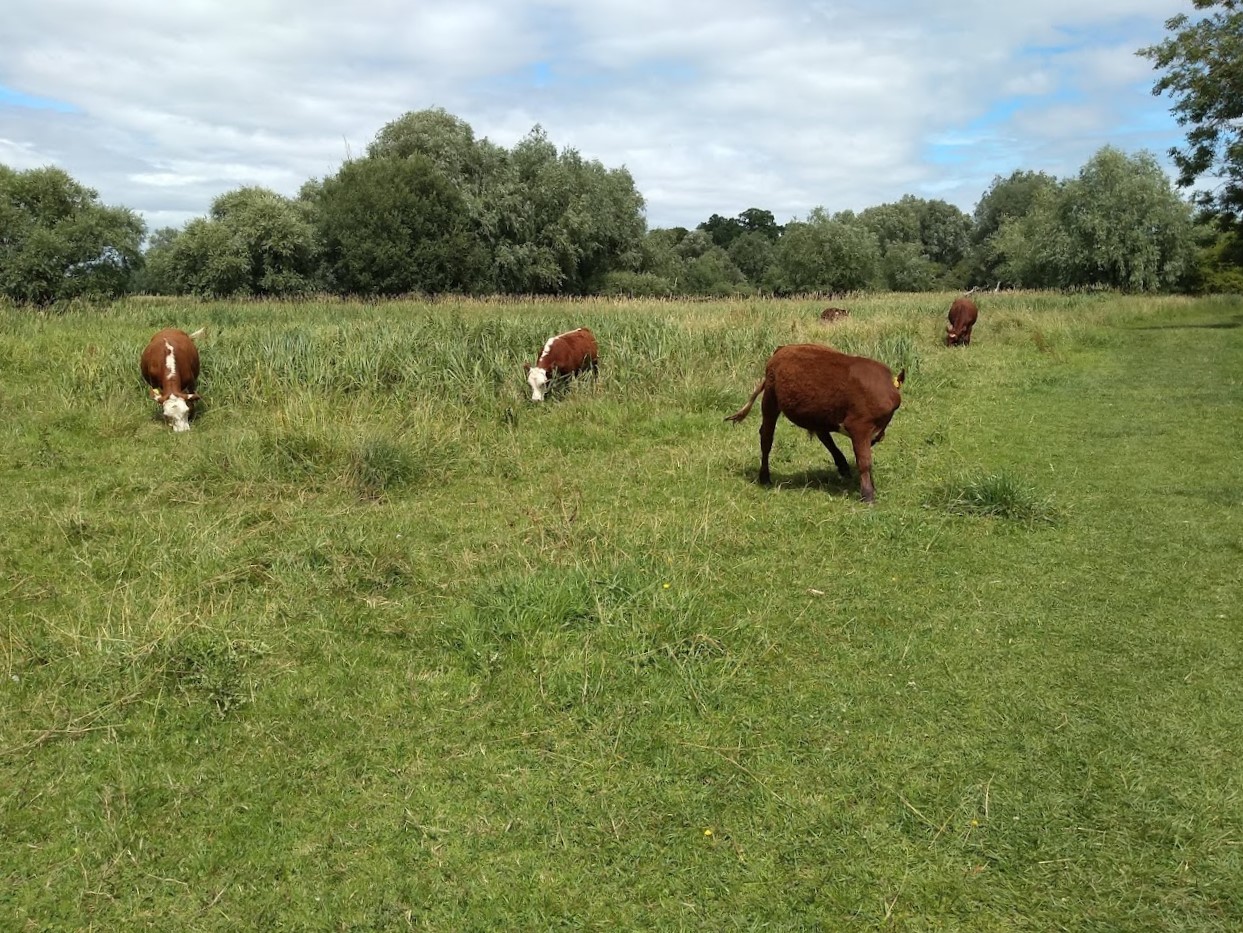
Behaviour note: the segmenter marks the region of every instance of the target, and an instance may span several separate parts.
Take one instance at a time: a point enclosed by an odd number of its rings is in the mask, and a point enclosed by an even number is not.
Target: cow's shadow
[[[755,485],[774,490],[779,488],[816,490],[839,494],[858,491],[858,479],[856,470],[852,467],[850,477],[842,477],[832,464],[825,467],[783,473],[770,469],[771,481],[766,487],[758,483],[759,465],[736,466],[733,471],[734,475]]]

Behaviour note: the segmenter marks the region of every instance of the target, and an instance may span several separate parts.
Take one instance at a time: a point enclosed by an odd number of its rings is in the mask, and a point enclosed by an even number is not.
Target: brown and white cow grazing
[[[200,368],[200,358],[194,340],[201,336],[205,329],[200,329],[191,335],[174,328],[166,328],[156,333],[143,352],[141,359],[142,376],[150,387],[151,397],[161,407],[163,416],[175,432],[189,431],[194,404],[200,397],[195,390]]]
[[[849,465],[829,432],[843,433],[850,437],[860,478],[861,496],[864,502],[874,502],[875,492],[871,477],[872,447],[883,439],[888,424],[901,402],[900,388],[905,379],[905,369],[895,377],[889,367],[870,358],[848,355],[819,344],[799,344],[779,347],[768,360],[765,375],[744,407],[724,420],[737,423],[746,418],[757,397],[762,393],[760,437],[761,463],[759,482],[770,483],[769,457],[778,418],[783,413],[792,422],[817,437],[826,448],[844,479],[850,476]]]
[[[978,310],[976,305],[970,298],[961,297],[954,300],[949,308],[946,338],[946,346],[962,345],[966,346],[970,345],[972,328],[978,318]]]
[[[550,382],[559,375],[569,376],[588,370],[598,373],[598,346],[593,334],[588,328],[579,328],[552,337],[546,343],[535,365],[524,363],[528,383],[532,390],[532,401],[538,402],[543,401]]]

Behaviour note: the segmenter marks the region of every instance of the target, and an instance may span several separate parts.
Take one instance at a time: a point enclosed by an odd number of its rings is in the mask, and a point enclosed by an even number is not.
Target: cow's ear
[[[523,365],[524,372],[529,372],[531,368],[531,366],[528,362],[524,362]]]
[[[151,391],[151,397],[154,402],[162,405],[165,400],[159,391],[153,388]]]
[[[895,379],[896,387],[900,387],[905,381],[905,369],[903,368],[899,373]]]
[[[194,392],[186,396],[186,402],[196,401],[201,399],[201,397],[198,393]]]

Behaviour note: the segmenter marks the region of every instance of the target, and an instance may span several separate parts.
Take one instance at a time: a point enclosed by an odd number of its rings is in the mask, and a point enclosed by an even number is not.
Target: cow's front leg
[[[840,475],[845,479],[849,479],[851,474],[849,464],[844,455],[835,443],[828,429],[822,429],[815,432],[817,437],[830,453]]]
[[[875,492],[871,475],[872,459],[871,426],[865,429],[851,431],[851,438],[856,464],[860,478],[860,490],[862,501],[869,503],[873,503],[875,499]]]

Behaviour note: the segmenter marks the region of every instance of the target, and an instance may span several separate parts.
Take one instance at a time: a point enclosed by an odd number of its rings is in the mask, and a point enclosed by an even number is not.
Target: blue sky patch
[[[12,106],[38,110],[50,110],[63,113],[76,113],[76,108],[69,104],[61,101],[29,95],[0,84],[0,106]]]

